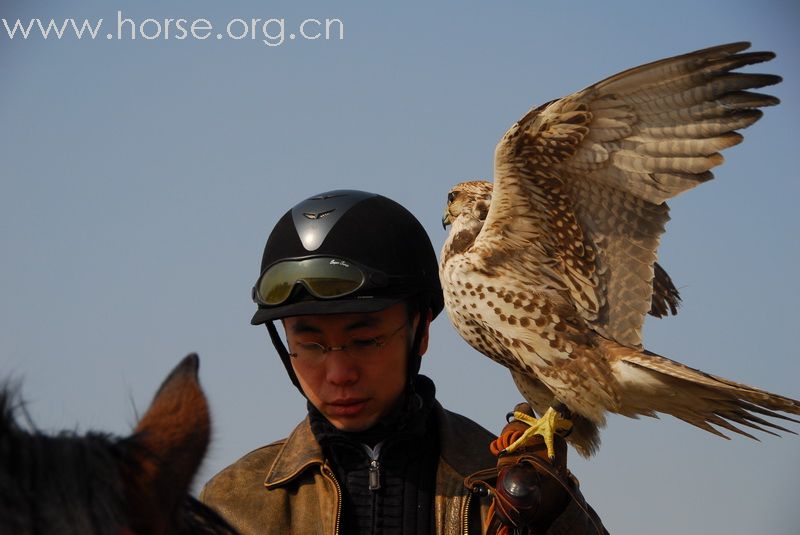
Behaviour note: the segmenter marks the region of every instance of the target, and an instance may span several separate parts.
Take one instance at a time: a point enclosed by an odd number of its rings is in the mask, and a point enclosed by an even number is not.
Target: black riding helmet
[[[429,309],[435,318],[443,308],[443,295],[439,280],[436,256],[427,233],[417,219],[401,205],[381,195],[355,190],[334,190],[309,197],[292,208],[280,219],[269,236],[261,262],[261,273],[251,294],[259,307],[251,321],[252,325],[266,324],[273,342],[294,384],[300,388],[290,363],[288,353],[273,324],[274,320],[296,315],[346,313],[379,311],[405,300],[418,308],[423,320]],[[420,320],[409,360],[409,380],[413,381],[419,369],[420,361],[419,349],[425,322]]]

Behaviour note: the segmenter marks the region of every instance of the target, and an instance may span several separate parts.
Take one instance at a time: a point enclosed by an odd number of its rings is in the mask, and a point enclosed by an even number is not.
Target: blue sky
[[[379,7],[375,2],[3,1],[0,19],[105,19],[98,39],[10,38],[0,26],[0,121],[0,375],[21,378],[30,413],[43,429],[101,429],[126,434],[168,370],[191,350],[201,355],[201,377],[215,412],[215,438],[200,481],[252,449],[285,436],[304,413],[304,403],[286,378],[263,329],[248,325],[253,308],[249,295],[267,233],[285,210],[309,195],[338,187],[377,191],[406,205],[425,225],[437,250],[446,237],[439,223],[448,188],[461,180],[491,177],[493,147],[505,130],[532,106],[572,92],[623,69],[660,58],[726,42],[750,40],[755,50],[775,50],[776,60],[750,70],[780,74],[784,82],[768,90],[783,102],[745,132],[745,143],[728,151],[715,180],[675,199],[659,258],[683,293],[684,305],[677,318],[647,321],[644,344],[653,351],[722,376],[800,399],[800,360],[796,340],[800,224],[796,215],[800,184],[795,160],[800,88],[800,7],[789,1],[759,2],[403,2]],[[637,421],[611,416],[599,454],[587,463],[573,454],[569,461],[586,495],[613,533],[795,533],[800,519],[794,494],[800,475],[800,437],[722,440],[669,418]],[[506,412],[520,399],[506,371],[467,347],[443,316],[437,320],[422,371],[435,379],[442,404],[498,432]],[[216,39],[214,33],[234,18],[284,18],[286,37],[306,18],[339,18],[344,28],[343,40],[290,40],[271,48],[258,39]],[[147,18],[207,18],[216,28],[209,39],[105,39],[119,11],[139,24]]]

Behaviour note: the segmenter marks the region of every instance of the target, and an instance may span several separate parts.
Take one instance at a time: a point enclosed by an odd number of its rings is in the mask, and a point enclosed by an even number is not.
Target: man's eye
[[[322,345],[318,343],[312,342],[299,342],[298,347],[305,351],[321,351],[324,349]]]
[[[355,348],[368,348],[377,345],[378,341],[376,338],[365,338],[363,339],[354,339],[350,341],[349,346]]]

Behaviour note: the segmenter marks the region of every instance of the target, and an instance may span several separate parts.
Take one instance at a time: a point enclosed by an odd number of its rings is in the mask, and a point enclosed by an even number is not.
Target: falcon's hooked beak
[[[453,221],[453,217],[450,211],[451,205],[457,197],[458,193],[457,191],[451,190],[447,196],[447,202],[442,219],[442,225],[444,230],[447,230],[447,226],[452,224]]]

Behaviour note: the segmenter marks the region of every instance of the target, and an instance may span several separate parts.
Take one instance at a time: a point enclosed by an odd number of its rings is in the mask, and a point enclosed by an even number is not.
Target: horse
[[[210,435],[210,421],[208,405],[197,376],[199,360],[195,353],[182,360],[162,383],[149,407],[129,437],[117,437],[97,431],[82,435],[67,431],[52,435],[41,433],[33,425],[23,426],[17,422],[14,390],[7,386],[0,389],[0,532],[26,535],[43,533],[117,535],[146,535],[187,534],[232,535],[236,533],[219,515],[188,494],[189,486],[206,452]]]

